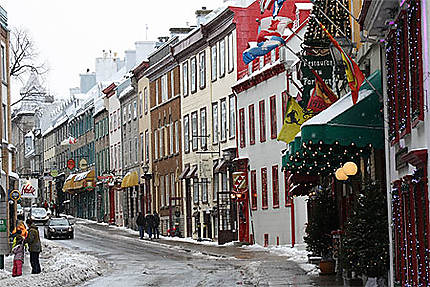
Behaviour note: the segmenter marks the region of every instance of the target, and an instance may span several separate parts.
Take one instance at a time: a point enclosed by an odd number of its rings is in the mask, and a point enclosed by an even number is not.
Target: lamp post
[[[147,212],[151,213],[151,207],[149,202],[150,196],[151,198],[150,191],[150,179],[152,178],[152,174],[150,173],[149,172],[149,167],[147,163],[145,163],[142,165],[143,177],[145,181],[145,185],[144,183],[145,188],[144,192],[145,196],[144,196],[146,203],[146,212],[149,213]]]
[[[233,162],[232,162],[236,155],[235,154],[235,149],[226,149],[228,150],[224,150],[222,155],[224,160],[227,164],[227,167],[229,179],[229,190],[231,194],[230,197],[230,204],[232,211],[230,216],[230,220],[234,221],[232,222],[234,227],[232,231],[234,235],[233,235],[237,240],[237,233],[238,225],[237,214],[236,197],[234,193],[232,193],[233,185],[233,179],[232,175],[233,171]]]
[[[334,72],[336,76],[340,81],[335,81],[338,82],[336,83],[341,82],[342,84],[341,88],[343,88],[345,77],[345,67],[342,55],[340,51],[331,43],[329,47],[330,51],[330,53],[335,64],[335,68]],[[352,51],[354,47],[354,43],[352,43],[350,39],[343,37],[335,37],[335,39],[339,44],[342,49],[347,55],[351,55]],[[337,92],[339,95],[339,88],[337,84],[336,85]]]

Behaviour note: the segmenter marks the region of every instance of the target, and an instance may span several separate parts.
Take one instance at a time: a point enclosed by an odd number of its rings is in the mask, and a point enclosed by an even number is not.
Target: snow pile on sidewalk
[[[276,246],[262,247],[261,245],[256,244],[252,245],[243,247],[244,249],[258,251],[267,251],[276,255],[288,257],[287,260],[293,261],[297,263],[307,274],[311,275],[315,275],[319,273],[319,269],[316,265],[308,263],[308,256],[309,252],[305,250],[305,245],[297,245],[296,247],[282,246],[284,245]]]
[[[43,250],[40,257],[42,273],[35,275],[30,274],[26,267],[23,271],[23,276],[12,278],[10,271],[0,270],[0,286],[17,287],[41,287],[68,286],[83,282],[98,276],[102,275],[105,263],[90,255],[81,253],[68,249],[50,241],[42,240]],[[8,256],[5,263],[7,270],[11,270],[13,256]],[[24,265],[30,265],[28,253],[27,252]]]

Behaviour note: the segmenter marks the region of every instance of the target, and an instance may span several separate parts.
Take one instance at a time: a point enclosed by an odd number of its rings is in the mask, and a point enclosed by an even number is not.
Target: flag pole
[[[382,98],[382,96],[381,94],[374,86],[366,77],[364,77],[364,81],[370,86],[375,93],[377,93],[378,97]],[[324,26],[318,19],[315,15],[311,15],[311,17],[312,17],[317,21],[319,25]],[[342,31],[333,23],[332,23],[337,30],[344,35]],[[326,15],[321,11],[322,14],[331,22],[327,15]],[[349,55],[348,55],[349,57],[351,56]],[[350,41],[348,38],[347,39]],[[345,51],[344,53],[346,54]]]

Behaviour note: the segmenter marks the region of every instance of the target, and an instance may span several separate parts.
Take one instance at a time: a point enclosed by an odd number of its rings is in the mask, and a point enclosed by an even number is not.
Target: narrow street
[[[54,240],[59,244],[72,249],[90,254],[109,262],[110,268],[102,276],[79,286],[234,286],[238,285],[251,286],[340,286],[331,278],[306,275],[295,262],[289,261],[282,257],[259,251],[251,251],[233,246],[221,247],[196,245],[189,243],[162,240],[156,241],[140,240],[133,235],[123,230],[80,221],[75,226],[75,240]]]

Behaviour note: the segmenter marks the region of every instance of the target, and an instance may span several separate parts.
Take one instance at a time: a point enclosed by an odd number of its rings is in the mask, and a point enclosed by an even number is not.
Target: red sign
[[[73,159],[69,159],[67,162],[67,166],[71,171],[74,167],[75,169],[75,161]]]
[[[246,173],[244,172],[234,172],[233,175],[233,187],[234,191],[239,192],[237,191],[242,191],[246,189],[247,189],[246,177]]]

